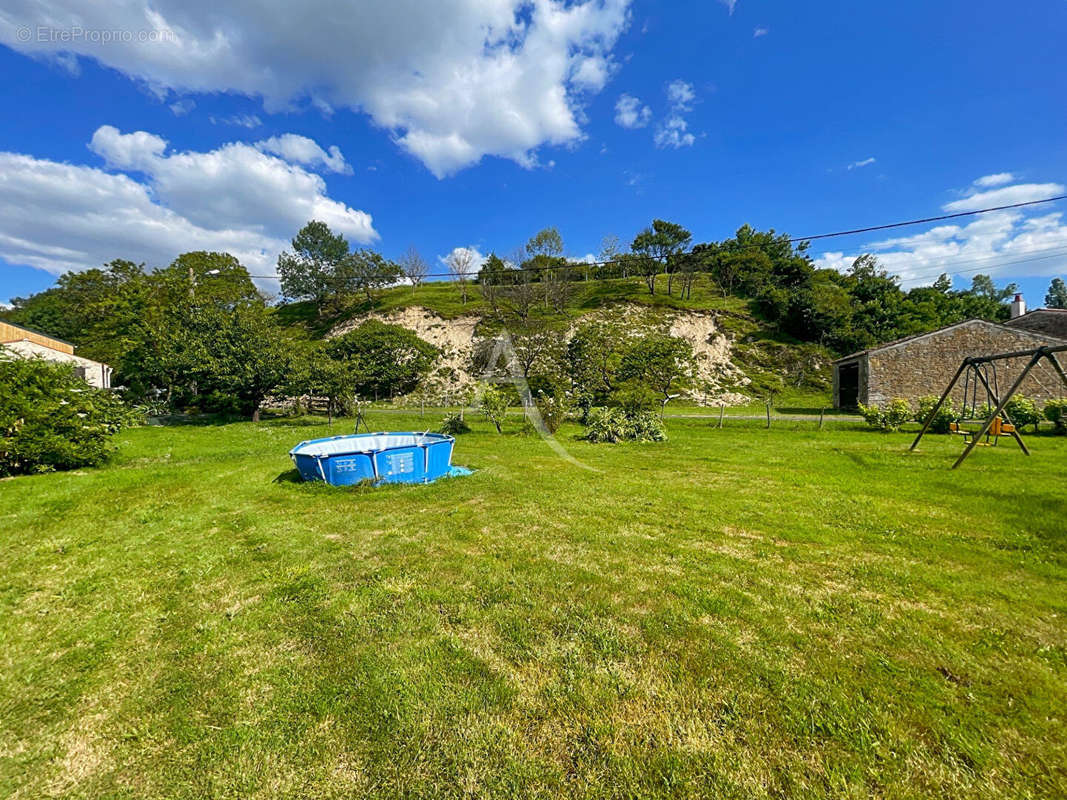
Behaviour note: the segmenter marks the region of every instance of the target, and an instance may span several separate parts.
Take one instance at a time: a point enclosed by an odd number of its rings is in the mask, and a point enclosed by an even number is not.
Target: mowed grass
[[[458,441],[454,462],[477,469],[473,476],[430,485],[347,490],[294,483],[286,453],[296,442],[331,432],[306,420],[141,429],[123,432],[117,459],[103,469],[0,481],[0,795],[7,797],[251,798],[390,797],[1061,797],[1067,795],[1067,646],[1065,438],[1031,437],[1031,459],[1006,444],[980,450],[956,473],[948,469],[961,443],[931,436],[919,454],[906,454],[909,436],[872,434],[844,422],[780,424],[768,432],[754,422],[671,419],[664,444],[612,446],[576,442],[569,427],[560,440],[590,471],[561,460],[537,437],[495,434],[484,423]],[[424,429],[437,419],[371,413],[372,428]]]

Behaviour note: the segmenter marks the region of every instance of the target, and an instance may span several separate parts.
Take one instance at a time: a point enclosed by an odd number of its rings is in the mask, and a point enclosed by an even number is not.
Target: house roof
[[[891,348],[910,342],[938,335],[956,328],[977,324],[1013,334],[1030,337],[1040,344],[1059,343],[1067,344],[1067,340],[1005,325],[975,318],[973,318],[931,331],[906,337],[885,343],[853,353],[835,360],[834,364],[851,360],[873,352],[877,352]]]
[[[55,341],[73,347],[77,347],[72,343],[55,336],[14,323],[7,319],[0,317],[0,321],[3,325]]]
[[[1067,309],[1051,308],[1039,308],[1032,309],[1021,315],[1005,322],[1004,324],[1010,326],[1019,321],[1032,316],[1049,314],[1054,315],[1067,314]]]

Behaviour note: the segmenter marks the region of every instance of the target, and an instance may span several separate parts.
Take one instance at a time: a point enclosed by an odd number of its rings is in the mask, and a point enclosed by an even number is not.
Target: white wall
[[[46,360],[64,363],[69,363],[84,369],[86,381],[91,385],[100,388],[110,388],[112,368],[99,362],[55,350],[26,340],[3,343],[0,347],[24,357],[38,357]]]

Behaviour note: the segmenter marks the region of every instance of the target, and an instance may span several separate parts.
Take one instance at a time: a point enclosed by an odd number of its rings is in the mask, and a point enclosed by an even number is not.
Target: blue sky
[[[725,238],[743,223],[804,235],[1063,194],[1067,176],[1067,4],[1060,0],[1015,4],[992,2],[701,2],[460,0],[289,4],[263,0],[260,11],[222,11],[198,0],[132,1],[88,9],[73,0],[11,0],[0,13],[0,301],[46,288],[64,268],[84,268],[118,256],[161,266],[186,249],[228,249],[256,274],[272,272],[277,253],[308,217],[324,218],[351,239],[395,257],[414,244],[432,264],[458,246],[508,254],[543,226],[557,225],[572,256],[596,254],[607,234],[627,242],[656,216],[685,224],[700,241]],[[1040,305],[1051,276],[1067,274],[1067,202],[819,244],[820,264],[843,268],[868,248],[911,282],[930,282],[939,271],[959,272],[961,285],[978,269],[1021,283],[1031,305]]]

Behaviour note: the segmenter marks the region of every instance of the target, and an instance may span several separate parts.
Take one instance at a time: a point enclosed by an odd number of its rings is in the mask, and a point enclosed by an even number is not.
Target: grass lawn
[[[536,437],[498,436],[483,423],[458,442],[454,462],[477,469],[473,476],[428,486],[341,490],[294,483],[286,451],[299,440],[327,434],[326,425],[300,420],[140,429],[120,433],[121,451],[107,468],[0,481],[0,796],[172,798],[471,797],[1067,797],[1067,561],[1065,535],[1067,438],[1029,437],[1034,454],[1028,460],[1009,443],[979,451],[956,473],[948,469],[962,443],[930,436],[919,454],[905,454],[909,436],[868,433],[847,422],[780,424],[769,431],[739,420],[718,431],[706,420],[671,419],[667,444],[592,446],[561,437],[591,472],[561,461]],[[373,428],[424,429],[437,420],[371,412]]]

